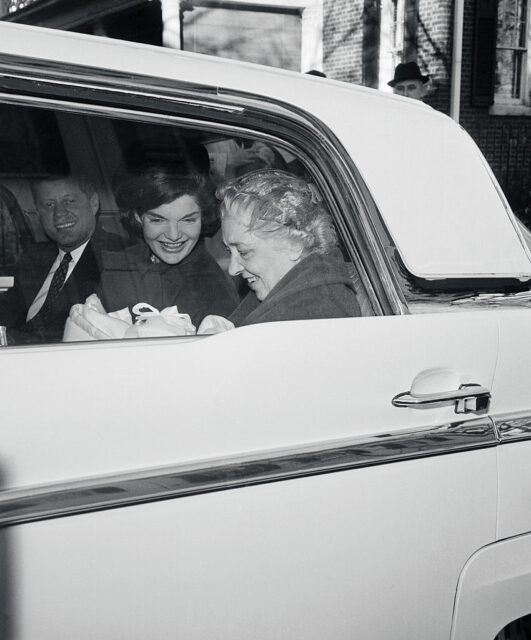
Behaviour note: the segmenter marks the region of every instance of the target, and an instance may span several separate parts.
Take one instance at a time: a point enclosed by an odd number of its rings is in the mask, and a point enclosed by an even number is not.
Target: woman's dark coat
[[[348,273],[347,267],[339,255],[335,253],[328,255],[311,254],[296,265],[279,281],[261,303],[252,290],[229,318],[236,326],[242,326],[256,323],[289,320],[317,319],[360,316],[361,314],[354,287]]]
[[[104,252],[100,287],[98,293],[105,309],[109,312],[132,306],[139,302],[147,302],[159,310],[176,304],[179,312],[189,314],[193,323],[197,327],[205,316],[211,314],[227,316],[234,310],[239,301],[234,284],[222,270],[205,248],[203,241],[199,241],[191,253],[175,266],[160,262],[152,262],[149,247],[143,242],[120,252]]]

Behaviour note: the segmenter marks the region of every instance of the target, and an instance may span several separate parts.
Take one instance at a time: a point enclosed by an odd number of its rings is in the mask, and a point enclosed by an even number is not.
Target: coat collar
[[[157,272],[163,274],[167,277],[181,279],[187,272],[196,270],[197,263],[203,260],[206,252],[204,242],[201,238],[190,254],[181,261],[175,265],[168,264],[161,262],[152,262],[151,257],[151,252],[146,243],[142,241],[120,252],[116,252],[108,251],[104,252],[103,262],[106,269],[110,269],[124,271],[132,271],[139,272],[143,277],[149,272]]]

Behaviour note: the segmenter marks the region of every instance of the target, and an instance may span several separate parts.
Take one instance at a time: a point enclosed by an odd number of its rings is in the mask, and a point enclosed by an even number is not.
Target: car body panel
[[[496,377],[493,388],[492,411],[497,414],[502,414],[514,412],[529,412],[531,405],[531,397],[529,393],[529,381],[531,373],[531,361],[529,357],[531,350],[531,336],[529,332],[529,324],[528,309],[508,308],[502,309],[500,319],[499,357],[496,367]]]
[[[0,456],[5,488],[62,481],[87,476],[176,463],[417,428],[430,428],[458,420],[452,405],[425,410],[395,408],[390,401],[396,395],[409,390],[416,376],[434,368],[451,372],[443,381],[433,380],[426,392],[448,391],[470,382],[491,388],[497,353],[496,314],[485,313],[478,329],[478,313],[473,313],[434,315],[425,323],[426,316],[361,318],[278,323],[257,325],[198,340],[174,339],[60,345],[52,347],[23,347],[0,351],[0,389],[24,386],[32,391],[32,405],[24,407],[24,423],[20,421],[21,397],[2,393],[4,431]],[[50,402],[50,386],[42,383],[50,370],[75,376],[75,385],[69,385],[67,399],[60,394]],[[57,419],[57,409],[63,401],[66,419]]]
[[[529,391],[529,382],[531,374],[531,337],[529,333],[529,319],[526,310],[507,309],[500,325],[500,348],[493,387],[491,408],[502,445],[498,448],[499,488],[498,540],[531,531],[531,476],[529,466],[530,443],[526,441],[531,433],[531,395]]]
[[[471,638],[494,638],[509,623],[528,614],[531,608],[531,536],[525,535],[496,543],[481,549],[468,560],[460,579],[456,599],[456,610],[451,640],[467,640]]]
[[[498,455],[499,475],[499,510],[497,530],[497,538],[502,539],[522,534],[531,530],[531,471],[529,467],[529,456],[531,452],[531,442],[516,441],[499,447]]]
[[[97,637],[137,639],[179,637],[193,638],[350,638],[357,635],[376,640],[383,637],[409,638],[413,627],[421,638],[449,638],[455,587],[461,568],[474,550],[493,539],[495,520],[495,448],[256,486],[19,526],[10,544],[13,600],[18,640],[66,638],[63,629],[80,640]],[[464,473],[469,479],[466,492],[461,489]],[[68,603],[58,617],[56,603]]]

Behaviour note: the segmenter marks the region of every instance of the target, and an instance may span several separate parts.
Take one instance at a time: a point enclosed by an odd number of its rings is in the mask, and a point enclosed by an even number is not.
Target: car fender
[[[510,622],[531,613],[531,533],[500,541],[482,548],[472,555],[464,566],[459,579],[457,588],[451,638],[455,640],[492,639]]]

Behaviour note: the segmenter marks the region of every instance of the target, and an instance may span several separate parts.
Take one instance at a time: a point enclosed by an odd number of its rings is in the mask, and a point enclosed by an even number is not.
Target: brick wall
[[[362,85],[362,54],[363,32],[363,0],[324,0],[324,20],[323,43],[324,71],[331,78]]]
[[[489,114],[489,107],[473,107],[471,94],[475,13],[475,0],[465,0],[463,35],[461,99],[460,122],[475,140],[487,159],[515,211],[531,224],[531,116],[497,116]],[[450,108],[450,101],[453,35],[453,14],[454,0],[418,0],[416,45],[417,49],[417,61],[422,71],[431,76],[430,90],[424,101],[448,115]],[[363,9],[364,0],[324,0],[324,70],[329,77],[362,85]]]
[[[487,159],[514,210],[527,222],[531,224],[531,116],[498,116],[489,114],[489,107],[472,107],[472,84],[475,14],[475,0],[465,0],[463,27],[462,69],[460,123],[472,136]],[[437,109],[449,114],[453,32],[453,0],[419,0],[418,23],[418,62],[422,69],[430,73],[432,80],[431,90],[425,101]]]
[[[462,125],[473,137],[487,159],[515,211],[527,222],[531,222],[531,116],[497,116],[489,114],[489,107],[472,107],[472,73],[474,34],[475,6],[474,0],[466,0],[465,5],[464,25],[460,120]]]
[[[417,37],[418,61],[421,70],[430,74],[432,81],[430,85],[430,94],[426,101],[436,108],[448,112],[450,103],[451,39],[453,8],[453,0],[419,0]],[[324,0],[324,68],[326,73],[332,78],[363,85],[362,63],[363,33],[363,0]]]

